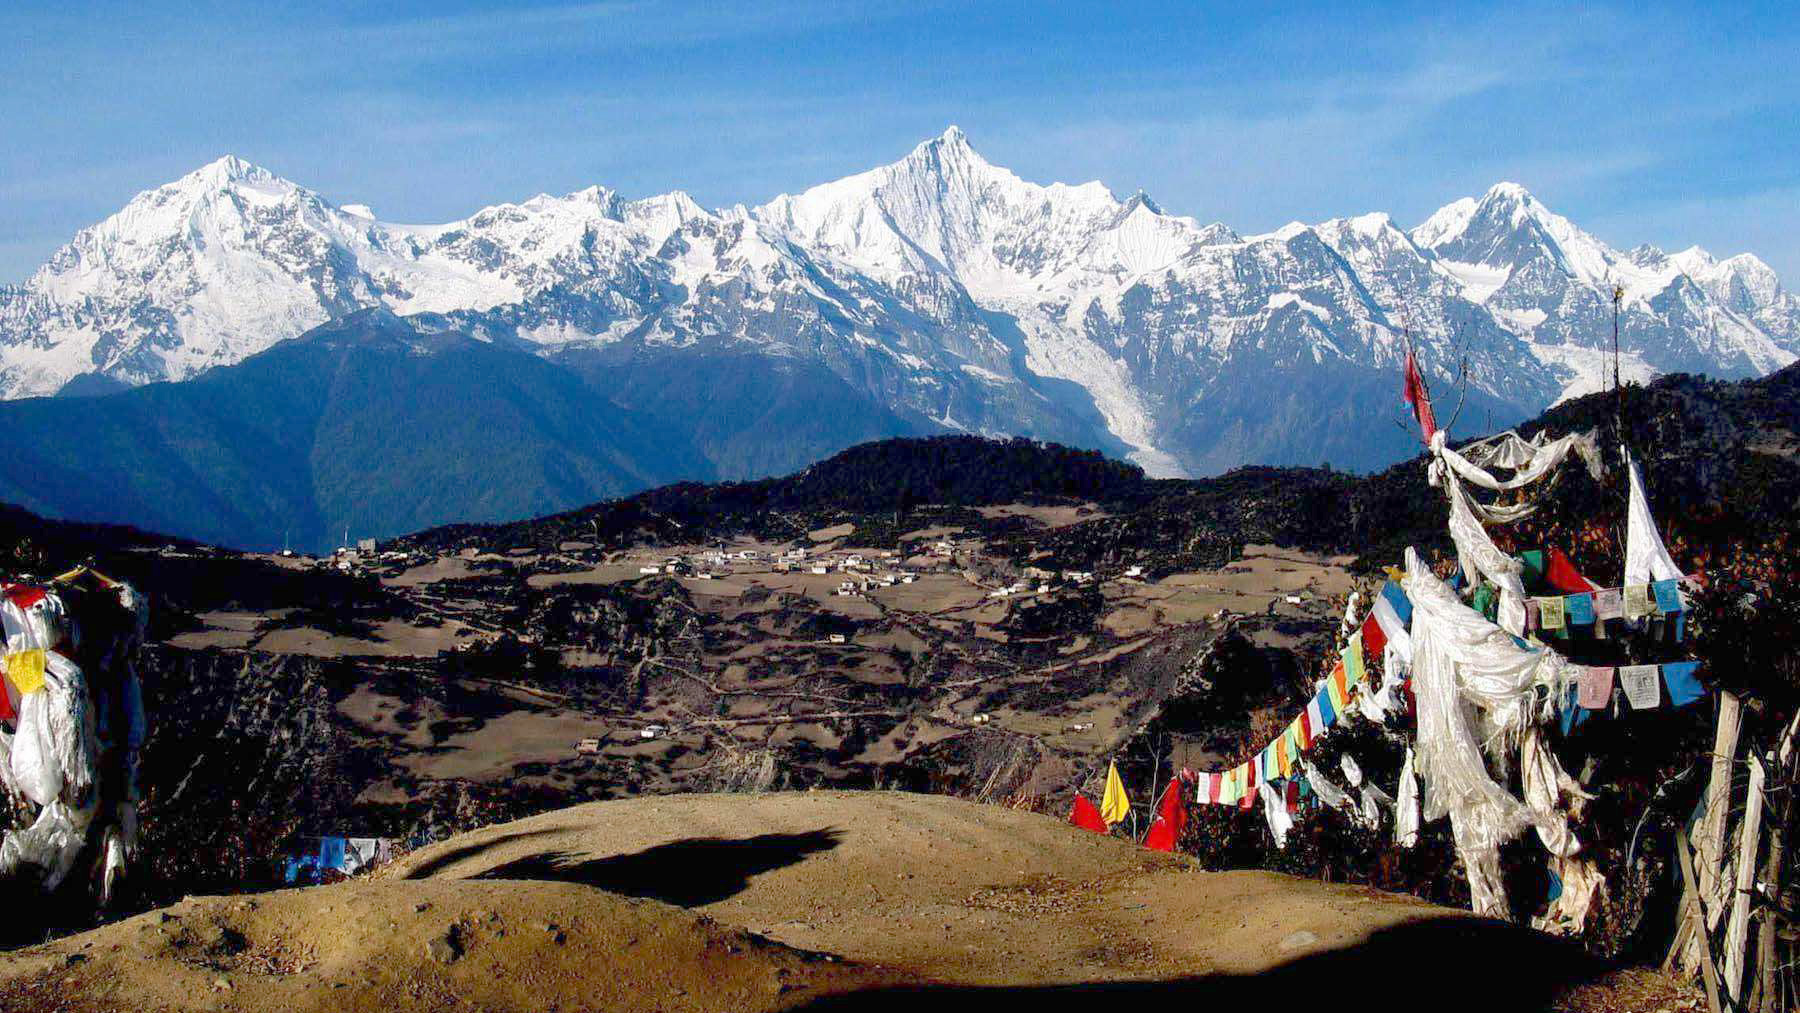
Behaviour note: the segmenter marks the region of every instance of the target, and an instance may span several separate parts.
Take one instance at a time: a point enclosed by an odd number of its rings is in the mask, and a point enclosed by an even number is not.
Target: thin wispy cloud
[[[0,13],[0,33],[20,42],[0,102],[10,136],[0,155],[0,278],[22,278],[64,238],[144,189],[232,151],[341,200],[367,202],[397,220],[450,220],[485,204],[602,183],[632,196],[683,188],[710,206],[757,202],[895,158],[952,122],[964,125],[983,154],[1033,180],[1102,181],[1117,191],[1148,190],[1166,209],[1248,230],[1381,208],[1412,222],[1449,200],[1510,178],[1615,243],[1693,223],[1712,237],[1723,231],[1695,208],[1749,208],[1800,187],[1800,87],[1790,54],[1800,47],[1800,26],[1755,12],[1518,5],[1477,13],[1398,4],[1378,10],[1299,5],[1266,12],[1187,4],[1119,6],[785,2],[759,4],[595,3],[271,7],[231,11],[151,3]],[[1800,277],[1800,229],[1767,229],[1762,221],[1796,223],[1792,206],[1767,206],[1760,215],[1720,212],[1750,230],[1726,248],[1752,246],[1791,277]]]

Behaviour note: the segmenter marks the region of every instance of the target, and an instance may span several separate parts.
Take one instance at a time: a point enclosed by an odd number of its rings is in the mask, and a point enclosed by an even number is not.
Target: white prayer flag
[[[1655,665],[1625,666],[1618,669],[1619,682],[1630,705],[1635,709],[1650,709],[1658,706],[1660,698],[1659,666]]]

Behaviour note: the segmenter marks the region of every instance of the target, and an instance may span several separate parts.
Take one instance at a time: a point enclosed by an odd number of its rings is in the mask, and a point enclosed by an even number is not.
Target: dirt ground
[[[415,853],[366,880],[246,898],[190,898],[171,908],[0,957],[0,1007],[12,1011],[166,1010],[702,1010],[994,1008],[996,1003],[1178,1002],[1185,1008],[1294,1008],[1359,992],[1382,1010],[1683,1008],[1691,996],[1647,972],[1611,973],[1542,936],[1390,894],[1257,872],[1205,873],[1185,860],[1075,829],[1052,818],[938,797],[896,793],[812,792],[643,798],[585,805],[471,833]]]

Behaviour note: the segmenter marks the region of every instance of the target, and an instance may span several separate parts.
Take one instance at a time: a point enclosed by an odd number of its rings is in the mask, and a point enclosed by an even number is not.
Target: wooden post
[[[1780,972],[1776,938],[1775,902],[1759,910],[1758,949],[1759,988],[1762,1009],[1776,1013],[1784,1011],[1783,978]],[[1785,854],[1785,830],[1792,818],[1793,792],[1777,791],[1778,804],[1771,814],[1768,853],[1764,863],[1763,878],[1777,900],[1781,897]],[[1800,733],[1800,713],[1780,737],[1776,757],[1775,777],[1779,786],[1792,789],[1793,773],[1790,766],[1796,733]]]
[[[1731,804],[1732,771],[1741,724],[1741,706],[1738,697],[1730,691],[1722,691],[1708,788],[1707,809],[1700,830],[1698,865],[1702,900],[1714,908],[1708,912],[1708,928],[1716,927],[1723,897],[1720,870],[1724,860],[1724,837]]]
[[[1725,974],[1727,991],[1734,1003],[1743,1004],[1743,982],[1749,922],[1749,902],[1754,886],[1763,807],[1764,769],[1755,754],[1746,757],[1750,767],[1746,813],[1740,829],[1735,887],[1725,944],[1726,958]]]
[[[1707,934],[1716,929],[1725,908],[1721,872],[1724,861],[1724,837],[1731,799],[1732,770],[1741,724],[1741,705],[1737,695],[1729,691],[1721,691],[1711,770],[1707,788],[1706,809],[1698,829],[1697,849],[1698,877],[1696,886],[1700,917],[1694,921],[1680,923],[1668,963],[1679,967],[1683,974],[1692,975],[1699,967],[1701,950],[1707,948]]]
[[[1683,918],[1681,924],[1699,926],[1703,917],[1700,909],[1698,888],[1688,839],[1685,830],[1677,830],[1677,850],[1680,870],[1684,884]],[[1698,936],[1698,948],[1700,952],[1700,961],[1710,1013],[1721,1013],[1718,976],[1711,949],[1705,934],[1702,930]]]
[[[1713,766],[1709,783],[1708,805],[1702,829],[1698,870],[1702,891],[1702,901],[1707,907],[1706,928],[1715,930],[1728,906],[1728,884],[1722,872],[1727,850],[1725,835],[1732,806],[1732,773],[1741,726],[1741,707],[1738,696],[1725,690],[1721,695],[1720,713],[1712,760]]]

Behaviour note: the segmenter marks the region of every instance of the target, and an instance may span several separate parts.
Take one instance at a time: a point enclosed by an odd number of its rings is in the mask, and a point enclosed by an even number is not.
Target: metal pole
[[[1613,291],[1613,382],[1617,398],[1616,417],[1620,441],[1624,443],[1625,435],[1623,427],[1624,397],[1621,379],[1620,360],[1620,327],[1619,318],[1622,299],[1624,292],[1622,286],[1615,285]]]

